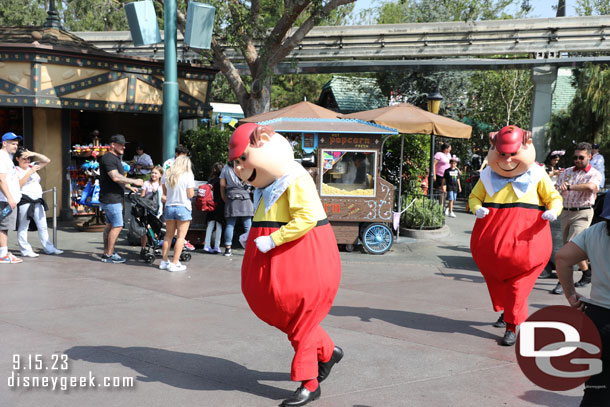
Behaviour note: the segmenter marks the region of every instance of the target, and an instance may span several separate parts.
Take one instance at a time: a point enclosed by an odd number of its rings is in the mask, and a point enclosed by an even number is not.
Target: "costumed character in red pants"
[[[270,127],[248,123],[240,126],[231,136],[229,148],[229,160],[233,161],[236,174],[244,181],[256,187],[254,198],[255,213],[249,235],[239,236],[246,248],[242,268],[242,291],[253,312],[262,320],[286,333],[295,351],[291,371],[291,380],[302,382],[291,398],[284,400],[280,406],[301,406],[320,397],[320,382],[326,379],[333,365],[341,360],[344,352],[336,346],[320,324],[329,312],[340,283],[341,265],[336,239],[318,195],[313,179],[301,165],[294,161],[293,151],[288,141]]]
[[[484,169],[469,198],[469,206],[477,218],[471,237],[471,250],[473,258],[486,281],[494,309],[503,313],[493,326],[506,328],[501,344],[505,346],[515,345],[517,326],[528,318],[527,299],[538,277],[549,260],[552,250],[552,240],[549,222],[556,219],[562,208],[562,199],[543,167],[535,163],[535,152],[530,133],[515,126],[506,126],[490,138],[491,144],[488,156],[489,166]]]

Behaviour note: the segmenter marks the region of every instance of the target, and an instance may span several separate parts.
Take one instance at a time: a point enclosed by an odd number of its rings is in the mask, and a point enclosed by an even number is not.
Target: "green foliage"
[[[404,145],[404,151],[402,159],[403,163],[402,175],[403,185],[407,185],[412,182],[417,184],[420,176],[424,176],[428,172],[429,165],[430,135],[404,135],[405,140]],[[401,143],[401,136],[391,136],[385,143],[383,153],[383,165],[381,173],[383,178],[397,186],[400,179],[400,165],[401,159],[400,155]]]
[[[193,171],[197,180],[207,180],[214,163],[218,162],[225,163],[228,161],[228,144],[233,130],[229,128],[222,130],[218,127],[210,127],[200,126],[199,128],[182,133],[180,139],[182,144],[187,145],[191,153],[191,159],[193,163]]]
[[[574,79],[573,83],[577,90],[575,95],[567,110],[553,115],[552,120],[548,125],[547,130],[550,135],[551,150],[565,149],[567,154],[563,157],[572,157],[574,143],[583,141],[600,144],[600,150],[604,152],[610,150],[610,117],[608,113],[607,101],[610,96],[610,86],[609,82],[610,68],[605,65],[594,66],[590,65],[582,69],[573,70]],[[571,166],[572,162],[567,161],[559,164],[563,166]]]
[[[468,100],[466,107],[465,114],[476,122],[486,124],[496,131],[509,124],[515,125],[525,129],[530,129],[533,85],[531,81],[531,72],[527,70],[501,70],[496,71],[479,71],[473,74],[470,79]],[[486,151],[489,145],[488,136],[489,127],[485,126],[478,126],[473,129],[472,145],[475,150]]]
[[[63,14],[62,22],[69,31],[104,31],[129,30],[123,4],[128,1],[110,0],[64,0],[65,8]]]
[[[597,15],[610,15],[610,0],[577,0],[575,9],[578,15],[586,16]]]
[[[409,207],[403,215],[401,221],[401,225],[411,229],[433,229],[443,227],[445,220],[443,213],[443,207],[438,201],[419,194],[408,194],[403,197],[402,206],[403,211],[408,205]]]
[[[2,4],[0,7],[0,26],[41,26],[44,22],[47,16],[46,9],[46,0],[29,0],[26,6],[23,0],[2,0]]]
[[[512,18],[516,17],[507,13],[506,9],[516,1],[514,0],[398,0],[381,0],[372,8],[363,11],[359,17],[361,21],[369,24],[374,23],[388,24],[405,23],[417,23],[443,21],[468,21]],[[530,0],[522,0],[516,16],[522,17],[531,11]]]
[[[303,101],[305,99],[313,103],[318,100],[323,85],[331,79],[332,75],[328,74],[312,75],[300,74],[302,75],[280,75],[275,77],[273,81],[271,101],[273,108],[278,109]]]

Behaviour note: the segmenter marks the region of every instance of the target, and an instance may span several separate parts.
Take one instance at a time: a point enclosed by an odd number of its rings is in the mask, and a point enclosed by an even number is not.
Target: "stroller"
[[[155,199],[145,198],[132,192],[128,197],[132,205],[131,213],[133,218],[140,227],[144,228],[147,239],[145,250],[141,251],[141,257],[146,263],[151,264],[155,261],[156,257],[160,257],[162,254],[161,247],[165,233],[165,226],[161,220],[155,215],[158,213],[158,201]],[[180,262],[187,262],[191,260],[191,254],[183,251],[180,256]]]

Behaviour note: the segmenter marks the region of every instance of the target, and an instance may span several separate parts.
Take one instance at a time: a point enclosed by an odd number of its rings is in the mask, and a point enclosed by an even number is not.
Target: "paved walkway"
[[[124,266],[100,263],[101,233],[75,232],[71,227],[59,231],[59,247],[67,251],[59,257],[41,255],[39,259],[26,259],[22,265],[3,265],[0,275],[0,370],[3,382],[0,392],[0,406],[275,406],[298,386],[289,379],[292,348],[282,333],[261,322],[250,311],[240,291],[240,267],[243,251],[237,250],[232,258],[195,253],[186,273],[170,274],[137,261],[138,247],[119,246],[119,252],[130,257]],[[497,317],[492,311],[486,287],[469,254],[469,239],[474,217],[460,210],[457,218],[447,220],[452,235],[436,241],[403,238],[383,257],[354,252],[342,253],[343,273],[340,291],[324,326],[337,343],[344,348],[346,356],[322,387],[322,398],[310,405],[320,407],[411,406],[415,407],[476,406],[578,406],[582,389],[556,393],[543,390],[528,381],[517,366],[514,349],[498,346],[503,330],[490,326]],[[96,388],[48,389],[8,388],[9,378],[46,377],[59,381],[94,375]],[[530,312],[551,304],[564,304],[564,298],[547,293],[557,280],[540,280],[530,298]],[[103,388],[103,378],[134,378],[134,388]],[[14,355],[21,355],[21,365],[32,370],[13,370]],[[60,369],[62,355],[68,355],[67,370],[52,370],[54,361]],[[42,355],[43,368],[37,370],[36,355]],[[37,240],[33,231],[29,240]]]

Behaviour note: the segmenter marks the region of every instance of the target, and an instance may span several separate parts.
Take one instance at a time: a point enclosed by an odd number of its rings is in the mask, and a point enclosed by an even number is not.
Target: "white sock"
[[[4,246],[6,247],[0,247],[0,257],[6,257],[8,254],[8,247]]]

